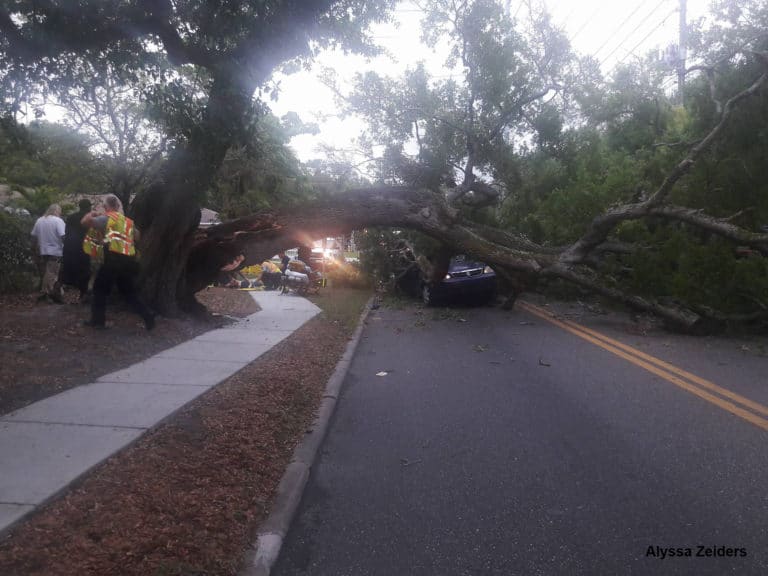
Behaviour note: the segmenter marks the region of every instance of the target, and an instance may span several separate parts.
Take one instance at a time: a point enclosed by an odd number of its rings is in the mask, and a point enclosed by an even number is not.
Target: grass
[[[318,295],[310,297],[311,301],[323,310],[324,317],[330,321],[339,324],[350,334],[356,327],[364,306],[372,295],[371,291],[358,289],[329,287],[331,288],[322,289]]]

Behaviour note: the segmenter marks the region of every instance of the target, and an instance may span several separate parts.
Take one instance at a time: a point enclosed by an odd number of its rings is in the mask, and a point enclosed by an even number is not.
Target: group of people
[[[106,328],[105,318],[107,298],[115,285],[135,313],[142,317],[147,330],[154,329],[155,315],[138,297],[135,283],[139,268],[136,256],[136,244],[140,237],[132,219],[124,215],[121,201],[111,193],[104,198],[104,210],[92,210],[92,203],[86,199],[79,201],[79,211],[69,216],[65,223],[61,216],[61,207],[57,204],[52,204],[43,216],[36,221],[31,233],[33,240],[33,252],[39,259],[42,275],[40,299],[47,299],[56,303],[63,303],[62,285],[71,285],[79,290],[81,303],[86,301],[92,283],[91,316],[84,324],[96,328]]]
[[[312,282],[317,280],[318,273],[313,274],[312,269],[302,260],[292,260],[285,252],[281,252],[276,256],[279,260],[279,265],[273,260],[266,260],[261,263],[261,273],[257,280],[251,281],[238,271],[244,266],[245,256],[240,254],[219,269],[219,274],[215,284],[221,287],[246,289],[262,287],[266,290],[276,290],[287,287],[294,287],[298,285],[303,288],[312,286]]]

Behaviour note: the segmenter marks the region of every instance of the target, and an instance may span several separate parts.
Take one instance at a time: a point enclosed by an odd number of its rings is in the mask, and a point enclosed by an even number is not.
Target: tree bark
[[[166,166],[163,179],[148,188],[135,202],[134,214],[138,228],[145,231],[142,249],[142,289],[145,296],[155,309],[164,314],[175,315],[179,309],[195,303],[187,286],[185,270],[200,217],[199,199],[203,198],[231,145],[243,138],[243,118],[248,117],[251,89],[229,76],[220,76],[214,80],[202,122],[194,129],[186,147],[175,150]]]

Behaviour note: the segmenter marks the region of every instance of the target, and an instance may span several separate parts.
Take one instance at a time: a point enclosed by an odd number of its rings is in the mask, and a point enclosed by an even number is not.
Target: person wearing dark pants
[[[91,313],[91,319],[83,323],[89,326],[100,328],[105,328],[105,313],[107,298],[115,284],[122,295],[133,311],[143,318],[147,330],[153,330],[155,323],[154,315],[137,295],[135,280],[138,273],[138,264],[136,260],[135,243],[138,238],[138,233],[131,219],[123,215],[121,203],[115,195],[108,195],[105,200],[106,214],[90,213],[83,217],[82,224],[104,233],[103,240],[104,261],[98,272],[94,283]]]
[[[81,225],[82,218],[91,211],[92,205],[89,199],[82,199],[79,203],[79,211],[68,216],[65,223],[65,233],[63,249],[62,265],[60,279],[62,284],[72,286],[78,289],[81,303],[86,303],[91,273],[91,257],[83,250],[83,241],[88,230]]]
[[[138,264],[134,258],[107,250],[104,255],[104,262],[98,272],[94,283],[91,313],[91,319],[86,324],[95,327],[105,327],[107,298],[115,284],[123,298],[133,311],[144,319],[146,329],[151,330],[154,326],[154,316],[138,296],[135,285],[135,279],[138,274]]]

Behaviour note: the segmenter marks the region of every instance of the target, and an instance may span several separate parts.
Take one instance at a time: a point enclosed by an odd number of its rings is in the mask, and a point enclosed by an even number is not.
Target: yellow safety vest
[[[108,220],[104,236],[104,242],[108,249],[112,252],[129,256],[135,256],[136,252],[134,242],[134,225],[133,220],[118,212],[107,212]]]
[[[93,228],[90,228],[87,232],[84,238],[82,247],[84,252],[90,256],[95,261],[103,261],[103,252],[104,234],[100,231]]]

